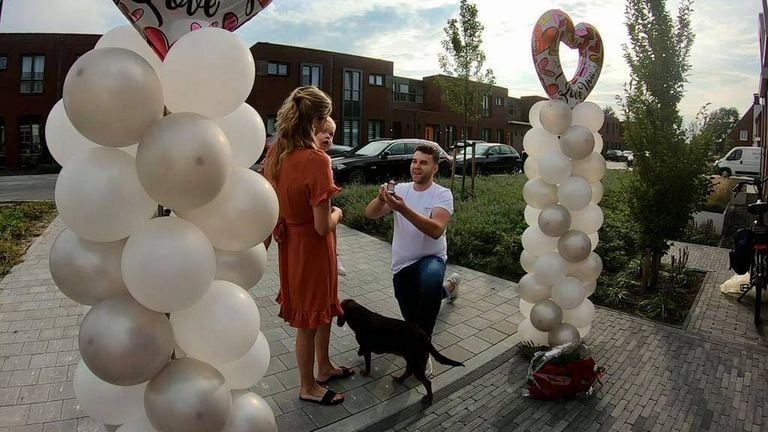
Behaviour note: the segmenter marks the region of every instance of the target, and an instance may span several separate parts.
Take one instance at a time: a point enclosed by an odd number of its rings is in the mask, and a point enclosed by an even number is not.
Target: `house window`
[[[0,117],[0,156],[5,155],[5,145],[6,147],[5,130],[4,119]]]
[[[42,120],[41,116],[31,116],[29,117],[22,117],[19,121],[19,151],[22,156],[29,155],[39,155],[41,152],[41,142]]]
[[[384,120],[370,120],[368,127],[368,141],[372,141],[373,139],[380,138],[384,136]]]
[[[739,131],[739,140],[742,141],[747,141],[748,139],[748,130],[745,130],[743,129]]]
[[[483,141],[490,142],[491,136],[491,129],[487,128],[483,128],[482,131],[482,139]]]
[[[490,117],[491,115],[490,98],[492,98],[488,95],[484,95],[486,96],[483,96],[482,107],[482,117]]]
[[[288,63],[273,62],[269,62],[267,70],[269,75],[280,76],[288,76]]]
[[[495,141],[499,143],[505,143],[504,136],[504,130],[502,129],[497,129],[496,132],[496,139]]]
[[[301,67],[301,80],[300,82],[302,86],[315,86],[320,88],[322,84],[322,65],[302,64]]]
[[[385,79],[384,75],[376,74],[369,74],[369,84],[375,86],[379,86],[383,87],[384,85]]]
[[[274,116],[267,116],[266,121],[266,133],[269,134],[274,135],[276,131],[276,117]]]
[[[351,147],[357,147],[359,143],[359,137],[360,119],[351,119],[349,120],[344,120],[343,137],[343,145]]]
[[[495,105],[498,106],[504,106],[504,98],[500,97],[496,97],[495,100]]]
[[[0,70],[6,70],[7,68],[7,56],[5,55],[0,55]]]
[[[25,55],[21,57],[22,71],[21,75],[20,92],[23,94],[39,94],[43,93],[45,59],[45,55]]]
[[[464,126],[462,130],[462,135],[461,139],[471,139],[472,129],[472,128],[468,126]]]
[[[448,125],[446,131],[446,143],[448,148],[452,148],[455,144],[456,136],[456,127],[453,125]]]

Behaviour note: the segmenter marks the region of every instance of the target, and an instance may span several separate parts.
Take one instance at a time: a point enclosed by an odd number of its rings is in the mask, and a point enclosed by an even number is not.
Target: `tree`
[[[603,109],[604,116],[607,117],[612,117],[617,118],[618,116],[615,110],[612,106],[605,106]]]
[[[709,180],[705,175],[709,168],[707,161],[709,149],[700,139],[688,139],[678,107],[684,93],[690,67],[689,58],[694,39],[690,18],[692,11],[692,0],[682,0],[675,21],[665,7],[666,0],[628,0],[625,9],[626,26],[629,34],[629,43],[623,46],[625,60],[630,68],[630,81],[625,87],[625,94],[621,104],[625,116],[624,141],[635,154],[635,167],[627,185],[630,212],[638,227],[638,244],[642,247],[641,289],[654,289],[657,284],[662,258],[669,248],[668,239],[679,238],[689,221],[692,213],[700,209],[709,191]]]
[[[709,140],[710,148],[712,154],[721,156],[733,146],[733,142],[728,140],[728,135],[740,119],[737,109],[733,107],[728,108],[722,107],[710,113],[706,104],[700,113],[702,117],[700,120],[701,124],[699,132],[705,139]]]
[[[476,5],[465,0],[461,0],[459,14],[459,18],[451,18],[444,29],[445,38],[442,42],[444,52],[438,55],[439,64],[442,71],[448,77],[441,77],[436,81],[442,92],[442,98],[451,110],[463,116],[464,127],[470,121],[478,120],[483,113],[483,99],[490,96],[492,86],[495,82],[493,71],[489,68],[485,68],[486,57],[482,47],[482,35],[484,28],[483,24],[478,20],[478,10]],[[472,175],[474,185],[475,166],[473,158]],[[462,139],[468,138],[462,129]],[[462,180],[462,196],[464,181]],[[490,99],[487,103],[490,108]]]

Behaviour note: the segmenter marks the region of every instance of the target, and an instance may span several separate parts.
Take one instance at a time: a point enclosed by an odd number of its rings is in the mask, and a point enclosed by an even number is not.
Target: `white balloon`
[[[220,118],[228,115],[240,107],[249,95],[255,79],[255,64],[249,49],[236,34],[223,29],[207,27],[188,33],[182,37],[172,46],[163,62],[160,74],[167,107],[172,112],[192,112],[204,115],[210,118]]]
[[[156,204],[146,193],[142,187],[136,174],[134,158],[119,150],[100,147],[94,147],[72,158],[61,171],[56,182],[55,195],[56,206],[64,222],[81,237],[95,242],[111,242],[126,238],[150,220],[156,210]]]
[[[603,267],[602,260],[596,253],[592,252],[587,259],[579,263],[568,263],[568,275],[575,277],[582,281],[589,281],[597,279],[602,271]]]
[[[542,106],[539,117],[543,128],[554,135],[561,135],[571,126],[572,118],[572,113],[568,104],[559,100],[549,100]]]
[[[74,389],[77,401],[84,412],[98,422],[109,424],[122,424],[140,415],[144,408],[144,393],[147,383],[131,386],[119,386],[106,383],[94,375],[81,359],[76,368],[74,378]]]
[[[600,181],[604,176],[607,168],[605,159],[599,153],[593,153],[586,158],[579,160],[572,161],[573,166],[572,175],[584,178],[587,182],[592,183]]]
[[[548,205],[557,204],[557,186],[548,183],[542,179],[534,179],[526,182],[523,188],[523,196],[526,203],[532,207],[540,209]]]
[[[599,181],[590,184],[592,194],[591,201],[595,203],[598,203],[602,201],[604,194],[604,188],[603,183]]]
[[[523,232],[522,239],[522,245],[527,252],[535,256],[540,257],[556,250],[557,244],[557,239],[546,235],[537,228],[533,227],[529,227]]]
[[[110,47],[127,49],[137,54],[147,61],[157,73],[160,69],[162,61],[146,41],[132,25],[122,25],[113,28],[104,34],[96,43],[95,48],[105,48]]]
[[[597,284],[597,279],[586,282],[583,282],[585,289],[585,296],[588,297],[592,295],[595,292]]]
[[[572,166],[571,162],[568,158],[558,151],[559,152],[552,152],[539,158],[539,170],[542,179],[548,183],[555,185],[559,184],[566,180],[571,176]]]
[[[277,196],[271,184],[259,174],[245,168],[234,168],[228,182],[218,196],[210,203],[194,210],[176,213],[181,217],[190,221],[202,229],[216,248],[231,251],[241,251],[252,248],[265,240],[272,231],[278,219],[279,207]]]
[[[246,389],[258,383],[264,376],[268,368],[270,360],[270,349],[267,341],[263,333],[259,332],[256,340],[245,355],[231,362],[218,364],[213,364],[225,378],[227,385],[232,389]]]
[[[519,308],[521,313],[525,318],[529,318],[531,310],[535,304],[535,303],[526,302],[522,297],[519,301]]]
[[[254,344],[259,334],[260,318],[257,305],[244,289],[231,282],[216,280],[202,297],[190,307],[171,314],[170,320],[177,343],[188,356],[213,364],[230,362],[244,356]]]
[[[582,340],[591,332],[592,325],[590,324],[585,327],[579,328],[577,328],[578,331]]]
[[[238,167],[249,168],[258,160],[264,151],[266,139],[266,129],[260,114],[248,104],[244,103],[236,110],[230,114],[222,118],[216,120],[226,135],[232,148],[232,165]]]
[[[247,290],[256,285],[263,275],[266,269],[267,261],[267,252],[264,244],[260,244],[250,249],[239,252],[228,251],[216,249],[216,272],[215,279],[232,282]]]
[[[552,300],[565,310],[566,309],[572,309],[577,307],[584,301],[586,294],[585,286],[584,283],[577,279],[572,277],[566,277],[552,287]]]
[[[540,114],[542,107],[549,101],[545,100],[541,100],[532,105],[531,109],[529,111],[529,122],[533,128],[543,128],[540,120]]]
[[[563,321],[571,324],[580,329],[585,327],[590,326],[596,315],[594,306],[589,299],[585,299],[580,305],[572,309],[563,309]]]
[[[73,65],[66,76],[63,87],[63,97],[65,109],[72,124],[83,136],[97,144],[112,147],[121,147],[135,144],[154,122],[162,117],[164,110],[162,87],[156,73],[147,61],[134,52],[121,48],[99,48],[88,52],[81,56]]]
[[[227,423],[220,432],[277,432],[277,427],[274,415],[268,403],[262,398],[254,393],[248,392],[241,395],[236,395],[233,391],[232,409]]]
[[[560,150],[568,157],[576,160],[585,158],[593,152],[595,145],[595,139],[592,131],[582,126],[576,125],[567,129],[563,134],[560,140]]]
[[[584,126],[597,133],[602,127],[604,120],[604,114],[600,106],[592,102],[583,102],[573,107],[573,117],[572,124]]]
[[[558,199],[561,205],[565,207],[569,210],[581,210],[589,204],[592,197],[592,187],[582,177],[569,177],[558,186]]]
[[[149,420],[146,415],[146,412],[143,412],[142,414],[121,425],[115,432],[157,432],[155,428],[151,424]]]
[[[528,273],[532,273],[537,257],[531,254],[524,250],[521,254],[520,258],[521,268]]]
[[[121,150],[135,158],[137,154],[138,150],[138,144],[134,144],[132,145],[118,148]]]
[[[588,237],[590,239],[591,243],[591,250],[594,251],[597,247],[599,243],[599,234],[596,230],[596,232],[589,234]]]
[[[533,179],[540,178],[540,173],[539,171],[538,160],[530,155],[524,162],[524,173],[528,179]]]
[[[551,285],[543,284],[535,279],[534,275],[530,274],[525,274],[520,280],[518,284],[518,291],[520,298],[532,304],[534,304],[540,301],[548,299],[551,294]]]
[[[523,145],[525,150],[529,156],[540,157],[552,152],[557,151],[559,152],[559,140],[557,136],[548,132],[541,128],[532,128],[524,134]]]
[[[604,220],[604,216],[601,208],[597,204],[590,202],[584,209],[577,211],[572,211],[571,214],[572,218],[571,229],[581,231],[588,235],[598,231],[602,227]]]
[[[524,217],[529,226],[538,227],[538,219],[541,212],[541,209],[534,208],[529,205],[527,205],[524,210]]]
[[[46,143],[52,156],[61,166],[65,166],[71,158],[89,149],[98,145],[84,137],[76,130],[67,117],[62,99],[60,99],[51,110],[47,118],[45,129]]]
[[[567,271],[567,262],[556,252],[552,252],[547,254],[540,256],[535,263],[533,276],[539,284],[548,285],[557,284],[566,277]]]
[[[603,150],[604,146],[604,142],[602,136],[597,132],[593,132],[594,142],[595,142],[593,150],[594,153],[601,154]]]
[[[529,318],[520,323],[517,330],[521,342],[525,342],[529,341],[533,342],[536,346],[548,346],[548,332],[543,332],[535,328],[531,322]]]
[[[145,307],[160,312],[173,312],[188,308],[199,300],[209,289],[215,273],[215,256],[213,248],[203,232],[192,224],[182,219],[170,217],[161,217],[152,220],[128,239],[122,256],[122,272],[125,283],[132,296]]]
[[[197,208],[210,202],[218,195],[229,177],[231,170],[232,151],[226,136],[217,123],[197,114],[184,112],[169,115],[156,122],[141,139],[136,159],[137,173],[144,188],[151,197],[166,207],[179,211]]]

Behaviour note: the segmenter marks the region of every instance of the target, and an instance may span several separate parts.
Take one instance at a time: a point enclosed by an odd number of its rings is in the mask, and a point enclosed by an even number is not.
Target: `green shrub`
[[[0,206],[0,278],[7,274],[16,264],[20,263],[28,245],[35,236],[39,235],[56,215],[56,210],[53,202],[30,202],[26,203],[13,204]]]

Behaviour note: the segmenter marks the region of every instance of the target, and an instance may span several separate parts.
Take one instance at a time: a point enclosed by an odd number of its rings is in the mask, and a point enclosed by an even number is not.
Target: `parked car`
[[[605,153],[605,160],[610,161],[622,161],[626,160],[621,150],[607,150]]]
[[[762,148],[758,147],[733,147],[723,158],[716,161],[713,166],[713,172],[722,176],[727,177],[731,175],[760,175],[760,163],[762,159]]]
[[[439,149],[439,175],[450,175],[451,163],[449,155],[435,142],[416,138],[406,138],[404,139],[378,140],[370,142],[364,146],[336,157],[332,158],[332,166],[335,180],[339,183],[357,183],[362,184],[372,182],[386,181],[390,179],[401,180],[410,178],[410,166],[415,149],[420,145],[425,144],[431,145]]]
[[[276,140],[277,136],[269,135],[266,141],[265,147],[260,157],[254,166],[252,166],[252,169],[260,173],[264,172],[263,171],[263,164],[267,154],[269,150]],[[352,151],[353,149],[352,147],[333,144],[326,152],[331,158],[339,156]]]
[[[475,163],[477,174],[484,175],[498,173],[516,173],[522,171],[522,159],[519,153],[512,147],[506,144],[490,143],[478,143],[475,147]],[[456,170],[457,174],[463,173],[465,161],[463,150],[456,155]],[[472,160],[471,148],[468,147],[466,155],[467,171],[468,176],[471,172]]]
[[[333,144],[326,152],[327,154],[333,158],[334,157],[342,155],[349,152],[353,150],[353,148],[348,146],[338,145]]]

